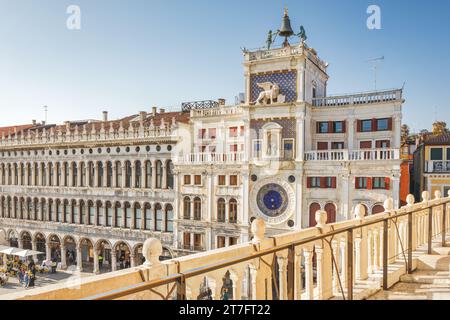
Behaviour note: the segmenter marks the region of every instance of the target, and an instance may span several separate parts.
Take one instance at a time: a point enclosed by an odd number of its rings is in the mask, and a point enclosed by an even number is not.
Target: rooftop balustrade
[[[316,227],[269,237],[265,236],[265,220],[255,219],[250,227],[253,237],[251,242],[165,261],[159,261],[162,251],[161,243],[156,239],[148,239],[144,245],[143,252],[146,262],[139,267],[79,280],[75,288],[60,284],[8,295],[5,299],[75,299],[96,300],[119,299],[158,299],[171,300],[222,299],[225,291],[229,300],[264,300],[278,299],[285,300],[364,299],[374,294],[382,288],[386,289],[398,282],[401,276],[413,272],[419,256],[431,253],[433,240],[445,245],[445,233],[450,230],[450,220],[447,213],[450,201],[450,197],[442,198],[439,190],[432,201],[427,191],[422,194],[423,201],[416,204],[412,195],[407,196],[407,205],[397,210],[393,210],[393,199],[387,199],[384,204],[385,212],[367,217],[364,205],[356,206],[353,220],[327,224],[327,212],[316,211]]]
[[[402,101],[402,89],[394,89],[392,90],[378,91],[363,93],[356,94],[335,96],[331,96],[319,98],[314,98],[312,101],[312,105],[315,107],[332,107],[349,106],[382,103],[387,102]]]

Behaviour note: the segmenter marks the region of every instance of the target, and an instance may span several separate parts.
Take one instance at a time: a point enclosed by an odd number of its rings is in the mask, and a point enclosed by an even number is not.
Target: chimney
[[[224,106],[226,104],[226,100],[222,98],[220,98],[219,97],[218,102],[220,106]]]
[[[46,125],[46,121],[43,120],[42,123],[43,127],[44,126]]]
[[[103,116],[103,120],[104,122],[108,121],[108,111],[104,111],[102,112]]]
[[[152,113],[153,117],[155,117],[157,113],[157,107],[155,106],[153,107],[152,108]]]
[[[139,117],[141,122],[145,121],[145,120],[147,116],[147,112],[145,111],[140,111],[139,113]]]
[[[161,114],[165,113],[165,109],[164,108],[160,108],[160,112]]]
[[[37,121],[33,119],[32,121],[32,125],[35,126],[37,122]]]

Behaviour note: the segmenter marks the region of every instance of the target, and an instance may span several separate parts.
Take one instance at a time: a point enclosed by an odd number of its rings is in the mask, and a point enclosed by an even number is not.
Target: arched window
[[[132,182],[132,168],[131,163],[130,161],[126,161],[125,164],[125,172],[126,176],[125,185],[126,188],[131,188]]]
[[[18,165],[16,164],[14,164],[14,185],[18,185]]]
[[[154,229],[153,220],[152,216],[153,216],[151,209],[151,208],[150,204],[146,203],[145,206],[145,230],[152,230]]]
[[[28,178],[27,185],[30,186],[31,186],[32,180],[32,175],[31,164],[29,163],[27,163],[27,173],[28,177],[27,180]],[[4,180],[3,179],[3,184],[4,184]],[[3,178],[3,176],[1,177]]]
[[[54,209],[55,209],[54,207],[54,203],[52,199],[49,199],[48,202],[48,221],[54,221],[55,219]]]
[[[97,164],[98,168],[97,177],[97,186],[99,187],[103,187],[103,183],[104,171],[103,164],[102,162],[98,162]]]
[[[126,202],[124,208],[125,206],[125,228],[130,228],[131,226],[131,221],[132,217],[131,206],[128,202]]]
[[[41,221],[47,221],[48,213],[48,207],[45,199],[43,199],[42,198],[40,207],[41,215]]]
[[[111,227],[113,224],[113,210],[112,206],[110,202],[107,202],[106,205],[106,211],[107,215],[106,222],[106,226],[107,226]]]
[[[81,220],[81,224],[85,225],[87,221],[86,216],[86,210],[85,203],[84,201],[80,201],[80,212]]]
[[[372,215],[383,213],[385,212],[385,210],[383,206],[381,205],[375,205],[372,209]]]
[[[103,226],[105,225],[105,221],[104,210],[103,205],[101,201],[97,201],[97,209],[97,224],[101,226]]]
[[[45,186],[47,185],[47,175],[45,163],[41,163],[41,172],[42,184],[40,185]]]
[[[61,184],[62,174],[61,163],[57,162],[59,163],[56,163],[57,172],[56,181],[56,186],[60,186]]]
[[[53,163],[50,162],[48,165],[49,175],[49,186],[54,186],[54,176]]]
[[[69,164],[66,162],[64,162],[64,174],[65,178],[64,181],[64,185],[65,187],[69,186],[69,181],[70,175]]]
[[[162,207],[161,204],[157,203],[155,206],[156,226],[155,230],[158,231],[162,231],[162,227],[163,217]]]
[[[120,227],[119,228],[123,227],[123,211],[120,203],[118,202],[117,201],[115,206],[116,214],[116,227]]]
[[[140,161],[136,161],[135,166],[135,188],[141,188],[142,185],[141,184],[142,181],[141,176],[142,173],[141,168],[141,163]]]
[[[231,199],[229,203],[229,222],[232,223],[237,223],[237,202],[235,199]]]
[[[25,167],[23,163],[20,164],[21,170],[21,174],[20,185],[24,185],[25,183]]]
[[[336,221],[336,208],[335,204],[331,203],[327,203],[324,208],[324,209],[327,213],[327,223],[335,223]]]
[[[79,210],[76,204],[76,202],[74,199],[71,203],[72,208],[73,218],[72,223],[77,224],[79,223]]]
[[[37,186],[40,184],[39,179],[39,168],[38,163],[34,163],[34,170],[33,168],[34,174],[33,172],[34,176],[34,185]]]
[[[169,189],[173,189],[174,187],[174,176],[173,172],[174,166],[172,161],[170,160],[169,160],[166,165],[166,172],[167,178],[166,176],[167,182],[167,188]]]
[[[70,207],[68,201],[69,200],[65,200],[64,203],[64,222],[66,223],[70,223],[72,219],[70,209]]]
[[[156,163],[156,189],[161,189],[162,187],[162,179],[163,175],[162,170],[162,162],[159,160],[157,160]]]
[[[106,187],[110,188],[111,186],[112,188],[113,172],[112,164],[111,162],[107,162],[107,183]]]
[[[141,229],[142,217],[141,205],[138,203],[136,203],[134,207],[135,213],[135,229]]]
[[[122,167],[121,162],[117,161],[116,164],[116,173],[115,171],[116,177],[116,181],[115,186],[116,188],[120,188],[122,185]]]
[[[152,170],[151,161],[147,160],[145,163],[145,174],[146,172],[145,181],[145,188],[151,188],[152,184]]]
[[[95,217],[95,210],[94,205],[92,201],[88,201],[88,207],[89,221],[88,225],[94,225]]]
[[[75,187],[76,187],[78,182],[78,167],[76,162],[72,162],[72,185],[70,186]]]
[[[201,220],[202,212],[202,208],[201,199],[198,197],[197,196],[194,200],[194,220]]]
[[[95,172],[95,168],[93,163],[91,162],[88,163],[89,181],[89,187],[93,188],[92,187],[94,186]]]
[[[316,203],[312,203],[310,206],[309,211],[309,226],[312,227],[316,225],[317,223],[315,219],[315,215],[317,211],[321,209],[320,204]]]
[[[8,185],[12,185],[12,169],[11,164],[8,164],[7,167],[8,180],[7,183]]]
[[[218,222],[225,222],[226,211],[225,200],[222,198],[220,198],[217,203],[217,218]]]
[[[84,162],[81,162],[80,165],[80,175],[81,173],[80,182],[80,187],[85,187],[86,185],[86,166]]]
[[[173,209],[172,205],[168,204],[169,205],[166,205],[166,215],[165,231],[168,232],[173,232],[173,217],[174,219]]]
[[[189,197],[185,197],[183,201],[183,218],[189,220],[191,215],[191,202]]]
[[[1,170],[0,168],[1,178],[1,184],[4,185],[5,185],[5,165],[3,164],[1,164]]]

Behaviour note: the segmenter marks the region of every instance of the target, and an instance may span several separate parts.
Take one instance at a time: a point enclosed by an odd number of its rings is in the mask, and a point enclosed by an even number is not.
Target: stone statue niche
[[[263,89],[254,103],[257,105],[269,104],[278,103],[284,103],[286,98],[284,95],[280,94],[280,88],[278,84],[270,82],[265,82],[263,83],[257,83],[257,86]]]

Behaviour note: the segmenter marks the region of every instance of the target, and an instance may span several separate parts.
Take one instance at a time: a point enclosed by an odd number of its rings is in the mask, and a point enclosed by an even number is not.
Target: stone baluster
[[[367,279],[368,275],[367,271],[368,267],[368,245],[367,228],[365,227],[360,229],[359,233],[355,236],[355,275],[357,280],[363,280]],[[366,215],[366,208],[360,204],[355,207],[355,219],[362,221]]]
[[[303,248],[303,253],[305,265],[305,282],[306,300],[313,300],[314,298],[314,293],[313,272],[313,254],[314,254],[312,246],[307,246]]]
[[[294,272],[296,276],[295,278],[294,289],[294,300],[301,300],[302,298],[303,283],[302,274],[303,270],[302,269],[302,261],[303,253],[302,255],[303,248],[299,247],[295,247],[294,268]]]
[[[279,300],[287,300],[288,296],[287,279],[287,258],[288,254],[287,250],[283,250],[285,251],[278,252],[276,253],[278,265],[279,290]]]

